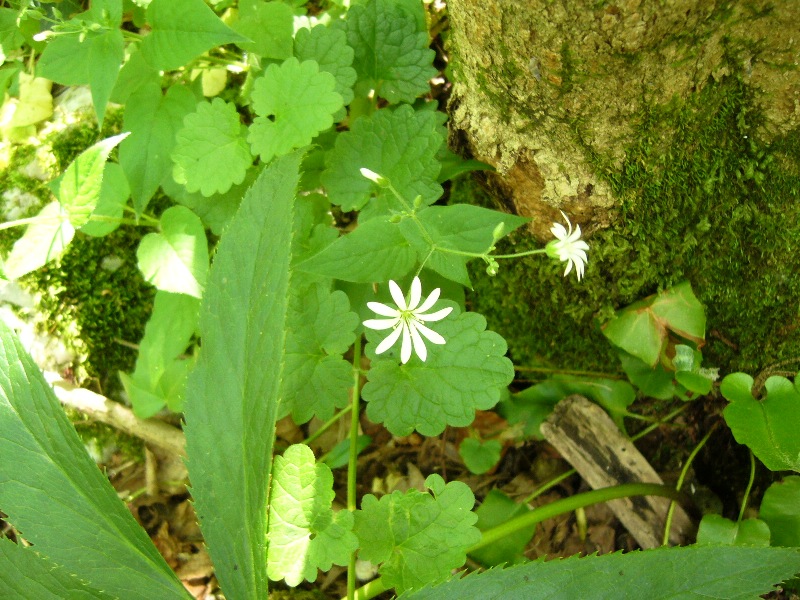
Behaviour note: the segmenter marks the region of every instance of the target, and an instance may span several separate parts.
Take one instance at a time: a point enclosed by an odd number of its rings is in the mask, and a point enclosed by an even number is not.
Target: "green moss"
[[[523,363],[549,363],[571,368],[598,368],[609,359],[607,345],[596,329],[596,320],[605,321],[615,309],[687,279],[708,311],[706,363],[730,370],[756,371],[777,361],[800,357],[798,302],[800,295],[800,270],[795,266],[800,247],[800,132],[794,130],[768,144],[760,138],[756,96],[739,77],[729,76],[718,82],[711,82],[689,98],[647,108],[638,116],[634,143],[626,149],[623,167],[615,167],[611,156],[598,155],[588,143],[582,144],[597,173],[609,183],[621,203],[621,218],[613,227],[596,233],[591,239],[590,263],[585,280],[579,284],[572,278],[561,281],[558,266],[540,259],[503,267],[497,279],[478,276],[474,300],[477,310],[484,312],[509,343],[515,361]]]

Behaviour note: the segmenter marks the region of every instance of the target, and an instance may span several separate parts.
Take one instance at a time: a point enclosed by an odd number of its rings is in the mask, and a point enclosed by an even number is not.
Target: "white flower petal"
[[[392,297],[395,303],[398,307],[401,312],[407,310],[407,307],[404,296],[400,288],[397,283],[390,279],[389,284],[389,289]]]
[[[424,342],[420,336],[418,331],[419,323],[413,322],[409,324],[409,328],[414,350],[420,359],[425,363],[427,356],[427,350]]]
[[[400,336],[404,327],[402,326],[398,326],[379,344],[375,351],[376,354],[381,354],[393,346]]]
[[[568,235],[566,230],[563,225],[558,223],[554,223],[550,230],[553,236],[559,240],[563,240]]]
[[[368,302],[367,304],[368,308],[374,312],[379,315],[390,317],[397,317],[400,315],[400,311],[384,304],[377,302]]]
[[[430,314],[422,314],[416,313],[415,316],[420,320],[424,322],[435,322],[440,320],[444,318],[452,312],[452,307],[447,307],[440,310]]]
[[[420,323],[416,323],[415,326],[416,330],[423,334],[428,340],[435,344],[442,345],[446,343],[446,340],[439,334],[424,325]]]
[[[421,283],[419,277],[415,276],[413,280],[411,285],[407,309],[411,311],[415,311],[416,310],[421,298]]]
[[[396,326],[399,321],[399,317],[394,319],[373,319],[367,320],[362,323],[367,328],[375,330],[384,330]]]
[[[429,309],[435,304],[438,299],[440,295],[441,289],[436,287],[431,293],[423,303],[423,304],[416,309],[415,313],[419,314]]]
[[[401,356],[401,360],[402,364],[406,364],[411,356],[412,348],[412,344],[411,337],[408,324],[404,322],[402,326],[402,337]]]

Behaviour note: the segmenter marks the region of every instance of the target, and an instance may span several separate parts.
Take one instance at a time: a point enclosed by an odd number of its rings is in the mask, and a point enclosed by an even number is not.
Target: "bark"
[[[784,1],[630,0],[599,2],[592,0],[449,0],[450,48],[455,82],[451,102],[451,146],[497,167],[498,173],[484,177],[494,196],[513,212],[535,218],[530,230],[541,242],[549,238],[549,228],[563,210],[588,233],[593,246],[586,284],[603,290],[577,293],[586,310],[568,310],[584,330],[590,315],[608,317],[613,309],[688,278],[708,308],[720,362],[753,368],[798,355],[800,271],[788,257],[800,250],[800,68],[800,3]],[[523,353],[528,360],[544,355],[555,360],[559,354],[536,347]],[[534,307],[514,312],[514,320],[539,318]],[[524,296],[524,304],[545,300]],[[559,312],[563,298],[549,308]]]

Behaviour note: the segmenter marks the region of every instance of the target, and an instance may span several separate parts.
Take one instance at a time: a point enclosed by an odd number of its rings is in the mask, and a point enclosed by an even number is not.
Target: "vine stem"
[[[535,525],[545,520],[595,504],[626,497],[647,496],[661,496],[677,500],[684,500],[685,496],[673,488],[665,485],[646,483],[630,483],[586,492],[565,498],[534,509],[530,512],[483,532],[481,541],[467,549],[466,553],[470,554],[522,529]],[[348,593],[348,600],[368,600],[387,589],[380,578],[360,588],[352,598]]]
[[[753,452],[750,450],[750,465],[751,467],[749,480],[745,491],[737,521],[738,524],[743,520],[749,497],[754,482],[755,474],[755,469],[756,467]]]
[[[352,514],[357,510],[357,470],[358,448],[357,440],[359,429],[359,410],[361,363],[361,336],[359,335],[354,345],[353,360],[353,373],[354,377],[352,390],[351,411],[350,446],[347,480],[347,508]],[[350,556],[348,567],[347,580],[348,600],[356,600],[356,551],[353,551]]]
[[[720,422],[716,422],[691,452],[682,470],[675,488],[678,493],[682,487],[684,481],[690,467],[699,452],[707,442],[710,437]],[[662,545],[666,546],[669,542],[669,534],[675,507],[674,499],[670,504],[665,522],[665,528],[662,541]]]

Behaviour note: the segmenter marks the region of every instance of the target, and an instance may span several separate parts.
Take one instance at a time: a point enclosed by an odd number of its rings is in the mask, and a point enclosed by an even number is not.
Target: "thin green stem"
[[[69,220],[66,216],[60,215],[55,215],[51,217],[36,216],[0,223],[0,230],[8,229],[19,226],[57,222],[68,222]],[[90,217],[89,221],[113,222],[117,222],[128,225],[141,225],[134,220],[128,219],[121,219],[105,216],[96,215]]]
[[[545,492],[578,472],[574,469],[571,469],[559,475],[537,488],[527,497],[522,502],[522,504],[527,504],[531,502],[536,498]]]
[[[384,592],[388,589],[384,583],[382,577],[369,582],[354,592],[356,593],[351,597],[348,591],[348,596],[341,600],[369,600]]]
[[[612,374],[601,372],[555,368],[538,367],[514,366],[515,370],[522,372],[530,372],[547,373],[595,377],[599,377],[607,379],[625,379],[624,376],[617,374]]]
[[[491,255],[496,259],[502,259],[517,258],[531,255],[540,254],[546,253],[546,249],[542,248],[519,253],[500,255]]]
[[[647,496],[662,496],[678,500],[684,500],[684,496],[676,490],[668,486],[649,483],[630,483],[590,491],[574,495],[536,508],[530,512],[503,523],[482,533],[481,541],[467,550],[468,554],[489,545],[518,531],[539,523],[545,520],[595,504],[626,497]]]
[[[302,444],[309,445],[335,424],[352,409],[352,404],[351,404],[340,411],[318,428],[313,434],[309,435],[306,439],[301,442]]]
[[[350,447],[347,480],[347,507],[350,512],[355,512],[357,505],[357,471],[359,419],[360,413],[359,407],[361,364],[361,336],[358,336],[354,345],[353,360],[353,383],[351,407]],[[356,600],[356,550],[350,555],[347,578],[348,600]]]
[[[637,434],[631,437],[631,441],[636,441],[647,435],[660,426],[671,420],[676,416],[685,411],[689,404],[682,404],[679,408],[673,411],[663,418],[647,427]]]
[[[756,467],[753,453],[750,450],[750,466],[751,466],[749,479],[744,495],[738,518],[736,523],[740,523],[743,519],[746,508],[748,503],[749,495],[752,489],[754,483],[755,473],[755,469]]]
[[[710,437],[718,425],[718,421],[711,428],[691,452],[684,465],[676,485],[676,491],[680,491],[686,476],[691,465],[699,452],[707,442]],[[665,522],[665,527],[662,541],[662,545],[666,546],[669,542],[669,535],[676,502],[674,500],[670,503]]]

